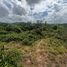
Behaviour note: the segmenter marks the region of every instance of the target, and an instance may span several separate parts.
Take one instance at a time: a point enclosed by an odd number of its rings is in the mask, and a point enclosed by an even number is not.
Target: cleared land
[[[55,24],[57,25],[52,24],[50,25],[46,23],[19,23],[9,24],[1,23],[0,26],[0,49],[1,47],[0,52],[0,59],[1,59],[0,63],[0,67],[67,67],[67,25],[65,24]]]

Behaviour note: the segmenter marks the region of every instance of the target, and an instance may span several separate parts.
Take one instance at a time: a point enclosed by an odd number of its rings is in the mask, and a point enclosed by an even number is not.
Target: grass
[[[57,56],[59,56],[60,55],[63,58],[62,61],[64,61],[66,59],[66,55],[64,56],[64,54],[66,54],[67,53],[67,50],[66,47],[64,46],[65,44],[63,41],[60,41],[58,39],[55,39],[55,38],[45,38],[45,39],[41,39],[35,42],[34,42],[34,46],[22,45],[16,42],[10,42],[10,43],[1,43],[1,44],[6,44],[4,45],[5,46],[5,49],[8,49],[8,50],[14,50],[15,49],[22,53],[21,54],[23,54],[22,60],[19,61],[18,63],[19,63],[18,66],[21,66],[21,67],[23,66],[23,67],[30,67],[31,66],[31,67],[33,66],[33,67],[37,67],[38,66],[39,67],[39,63],[40,65],[44,65],[44,62],[48,63],[48,65],[46,64],[45,65],[47,65],[48,66],[50,63],[52,65],[53,63],[51,63],[53,61],[56,66],[56,57],[58,59],[57,61],[60,61]],[[58,65],[60,64],[60,62],[59,63]],[[64,64],[63,62],[62,64]],[[28,62],[28,61],[30,61]],[[51,61],[49,62],[49,61]],[[13,52],[12,53],[13,53]],[[63,56],[63,57],[62,56]],[[42,63],[42,64],[41,64]]]

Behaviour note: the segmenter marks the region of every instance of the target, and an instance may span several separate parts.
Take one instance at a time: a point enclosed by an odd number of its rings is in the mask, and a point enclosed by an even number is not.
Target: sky
[[[67,0],[0,0],[0,22],[21,22],[34,21],[34,22],[38,20],[41,20],[46,21],[50,23],[67,23]]]

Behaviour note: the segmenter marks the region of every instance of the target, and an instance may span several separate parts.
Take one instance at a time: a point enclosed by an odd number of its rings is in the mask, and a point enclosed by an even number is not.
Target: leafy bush
[[[11,50],[5,51],[4,46],[2,47],[4,48],[0,48],[0,67],[17,67],[17,62],[21,57],[20,53],[16,50]]]
[[[12,31],[18,33],[22,32],[21,31],[20,27],[19,27],[15,25],[9,25],[6,27],[6,31]]]
[[[52,27],[54,28],[52,29],[57,30],[57,26],[56,25]]]
[[[22,44],[28,45],[32,45],[32,44],[35,40],[33,36],[31,35],[29,35],[22,40]]]

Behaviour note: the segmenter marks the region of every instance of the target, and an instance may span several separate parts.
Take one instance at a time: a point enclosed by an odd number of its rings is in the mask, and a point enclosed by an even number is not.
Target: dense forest
[[[36,22],[38,23],[30,23],[32,22],[24,23],[26,22],[19,23],[21,22],[17,23],[0,23],[0,67],[67,67],[67,60],[66,61],[67,57],[67,24],[49,24],[45,21],[44,23]],[[44,60],[46,57],[42,55],[43,54],[47,55],[48,55],[47,58],[48,59]],[[40,60],[37,56],[41,56],[39,57],[43,56]],[[38,48],[41,52],[42,54],[39,54],[41,53],[38,50]],[[37,61],[37,57],[39,60],[41,61]],[[66,66],[62,66],[62,65],[66,65]],[[48,64],[43,63],[45,62]],[[48,62],[49,61],[51,62]]]

